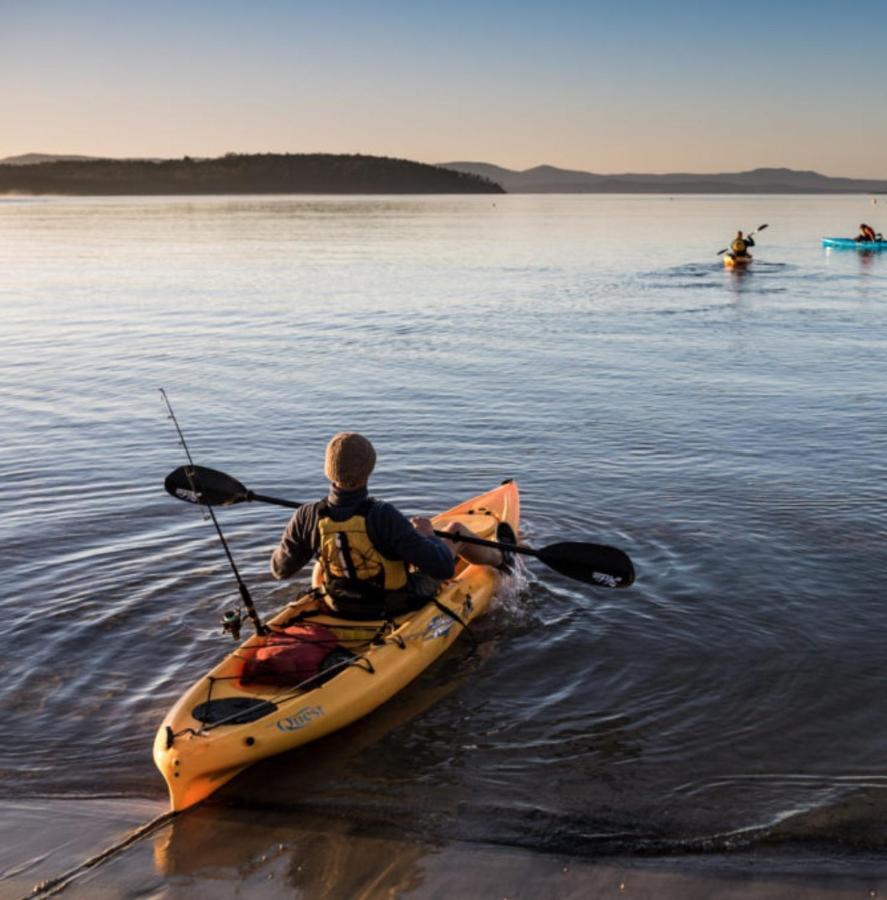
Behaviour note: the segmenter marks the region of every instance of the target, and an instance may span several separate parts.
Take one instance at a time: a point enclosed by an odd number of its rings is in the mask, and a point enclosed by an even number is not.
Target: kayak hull
[[[733,256],[729,254],[725,254],[723,258],[724,267],[730,269],[743,269],[748,267],[753,262],[753,257],[749,255],[747,256]]]
[[[181,696],[162,722],[154,742],[154,761],[168,784],[171,809],[178,811],[198,803],[256,761],[299,747],[344,727],[376,709],[413,680],[452,645],[464,628],[432,603],[400,617],[383,633],[378,632],[386,623],[350,622],[325,616],[312,616],[307,621],[334,627],[343,645],[350,638],[356,658],[323,684],[301,689],[240,683],[244,663],[266,640],[254,635]],[[453,520],[468,525],[478,536],[490,539],[517,539],[520,509],[517,485],[510,481],[494,490],[453,507],[432,520],[438,529]],[[455,577],[444,585],[436,600],[466,623],[485,613],[500,583],[499,570],[458,561]],[[212,700],[236,704],[246,713],[231,720],[207,724],[194,717],[194,710]],[[267,624],[281,626],[294,618],[286,606]]]
[[[845,238],[827,237],[822,239],[822,246],[827,248],[836,249],[850,249],[864,251],[874,251],[887,250],[887,241],[873,241],[871,242],[857,241],[851,238]]]

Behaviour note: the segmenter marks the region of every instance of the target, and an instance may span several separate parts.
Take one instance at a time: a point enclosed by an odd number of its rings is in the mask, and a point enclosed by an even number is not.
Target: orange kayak
[[[723,260],[724,267],[730,269],[741,269],[746,268],[753,262],[753,257],[749,255],[745,256],[734,256],[728,253],[724,255]]]
[[[485,612],[500,585],[501,573],[491,567],[469,564],[459,559],[454,578],[444,584],[434,602],[387,622],[350,621],[318,614],[304,620],[330,629],[339,641],[341,657],[319,684],[319,680],[286,686],[242,682],[244,667],[269,640],[269,636],[252,636],[183,694],[161,723],[154,742],[153,759],[167,782],[172,810],[182,810],[202,800],[254,762],[303,745],[342,728],[375,710],[419,675],[452,645],[467,624]],[[520,505],[517,485],[509,480],[494,490],[461,503],[432,519],[436,529],[456,520],[468,526],[480,538],[511,541],[518,540]],[[267,622],[272,634],[300,620],[288,605]]]

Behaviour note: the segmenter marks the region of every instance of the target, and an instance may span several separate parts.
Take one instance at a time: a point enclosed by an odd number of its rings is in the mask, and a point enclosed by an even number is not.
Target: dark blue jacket
[[[406,517],[391,504],[375,500],[366,517],[368,537],[379,553],[391,560],[401,560],[416,567],[422,573],[438,580],[453,578],[455,560],[450,548],[441,540],[420,535]],[[318,511],[324,501],[301,506],[292,516],[272,557],[270,570],[276,579],[289,578],[297,572],[314,556],[317,544],[316,533],[319,516]],[[335,521],[344,521],[354,514],[358,505],[368,497],[367,487],[349,491],[341,491],[332,486],[327,501],[330,514]]]

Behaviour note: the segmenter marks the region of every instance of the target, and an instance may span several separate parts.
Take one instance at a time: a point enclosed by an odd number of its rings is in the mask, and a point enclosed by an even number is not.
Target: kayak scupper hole
[[[255,743],[255,738],[251,736],[249,736],[245,738],[244,742],[246,746],[253,746]]]

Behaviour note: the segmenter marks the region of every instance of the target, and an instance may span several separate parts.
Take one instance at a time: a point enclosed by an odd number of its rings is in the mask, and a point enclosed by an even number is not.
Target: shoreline
[[[262,897],[407,897],[494,896],[506,898],[617,896],[686,900],[781,897],[826,898],[875,897],[887,890],[887,855],[790,845],[722,853],[587,858],[475,843],[435,843],[369,836],[356,830],[346,817],[320,819],[315,814],[207,806],[180,815],[75,878],[64,889],[65,896],[81,898],[164,896]],[[27,897],[39,883],[59,877],[127,836],[134,829],[166,811],[166,803],[141,799],[49,799],[0,802],[0,898]]]
[[[865,197],[871,199],[876,206],[879,199],[887,200],[887,191],[845,190],[743,190],[739,191],[723,190],[607,190],[591,191],[519,190],[513,189],[496,193],[457,191],[418,191],[302,190],[296,191],[278,190],[234,189],[224,190],[186,191],[147,191],[143,192],[111,191],[96,192],[51,190],[42,191],[0,190],[0,199],[13,198],[147,198],[258,197],[262,198],[283,197],[375,198],[392,197],[396,198],[461,197],[485,199],[498,198],[495,202],[509,196],[530,197],[664,197],[671,199],[681,198],[720,197],[733,199],[762,197],[773,198],[783,197],[800,198],[806,197],[827,198]]]

